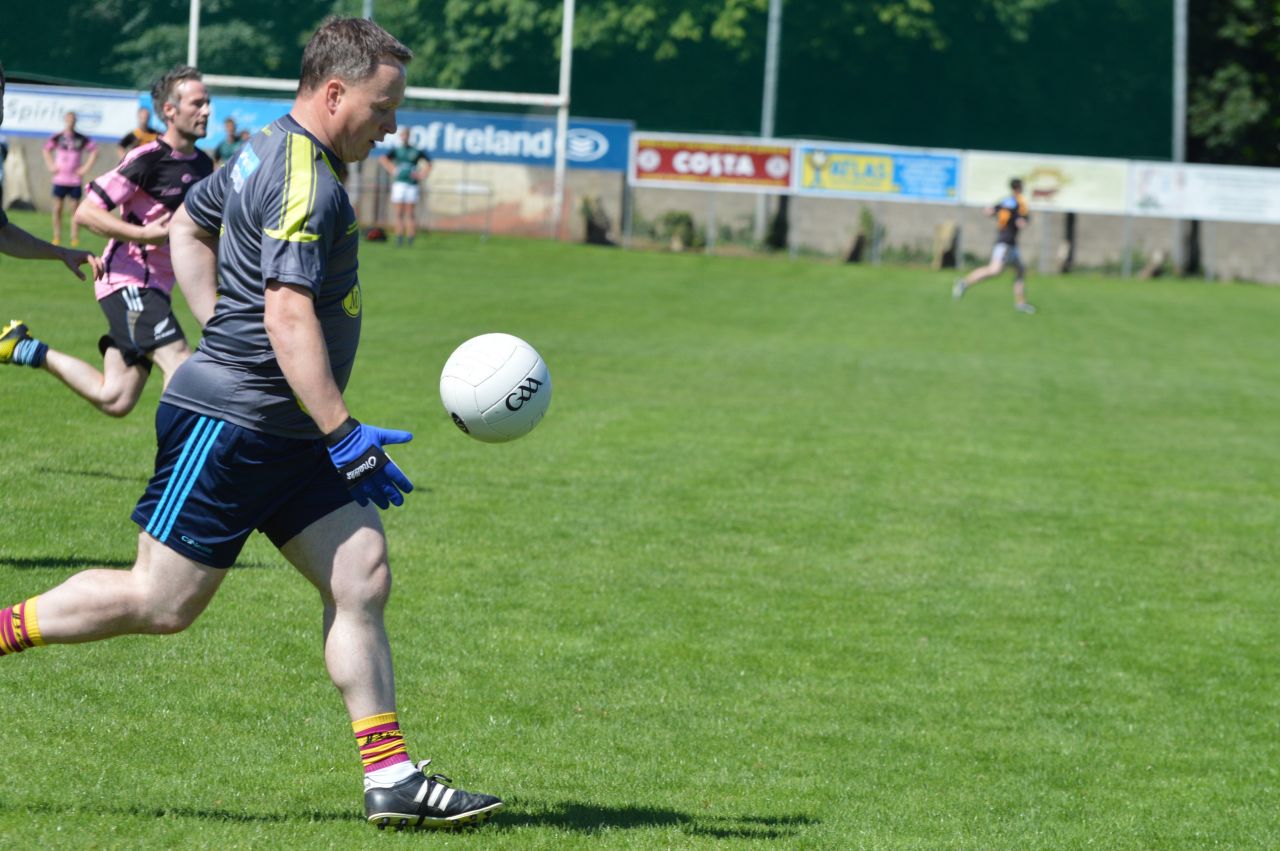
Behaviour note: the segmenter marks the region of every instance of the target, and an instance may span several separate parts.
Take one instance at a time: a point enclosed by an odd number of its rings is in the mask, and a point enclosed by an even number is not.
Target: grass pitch
[[[6,783],[0,798],[0,840],[6,847],[431,848],[1260,848],[1280,846],[1280,593],[1277,588],[1280,440],[1278,290],[1078,277],[1029,281],[1038,316],[1015,315],[1004,278],[951,303],[948,277],[920,270],[653,254],[432,234],[412,249],[362,247],[366,334],[347,400],[360,419],[417,433],[395,456],[419,489],[385,517],[397,581],[389,617],[410,750],[465,787],[502,795],[509,806],[491,825],[461,836],[380,835],[361,821],[358,762],[345,714],[321,667],[315,594],[257,537],[205,616],[184,635],[47,648],[0,660]],[[44,373],[0,367],[0,606],[43,590],[85,566],[131,564],[137,531],[127,518],[150,473],[158,380],[126,421],[99,416]],[[458,433],[437,402],[438,369],[457,342],[494,329],[528,338],[549,362],[555,392],[548,417],[531,436],[506,446],[481,445]],[[88,290],[54,264],[0,259],[0,314],[22,317],[50,344],[94,360],[103,322]],[[41,232],[43,218],[18,215],[16,222]]]

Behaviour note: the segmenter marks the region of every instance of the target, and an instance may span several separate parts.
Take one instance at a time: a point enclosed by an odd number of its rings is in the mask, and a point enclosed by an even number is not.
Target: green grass
[[[1280,593],[1277,588],[1280,445],[1280,340],[1275,331],[1280,290],[1080,277],[1030,280],[1036,317],[1014,314],[1005,279],[951,303],[948,276],[912,269],[629,253],[560,244],[432,235],[412,250],[364,246],[365,340],[347,398],[358,417],[418,435],[395,455],[419,489],[385,518],[397,582],[389,617],[410,750],[465,786],[502,795],[509,807],[482,832],[452,836],[381,836],[361,822],[357,759],[346,718],[321,666],[315,592],[257,537],[207,613],[184,635],[40,649],[2,660],[0,839],[6,847],[431,848],[1264,848],[1280,846]],[[137,532],[127,518],[150,473],[158,381],[128,420],[108,421],[36,371],[0,367],[0,606],[45,589],[86,565],[130,565]],[[501,447],[466,440],[437,402],[438,369],[457,342],[490,329],[516,333],[537,345],[553,371],[551,412],[531,436]],[[0,313],[24,318],[51,344],[90,358],[103,323],[87,289],[52,264],[0,260]]]

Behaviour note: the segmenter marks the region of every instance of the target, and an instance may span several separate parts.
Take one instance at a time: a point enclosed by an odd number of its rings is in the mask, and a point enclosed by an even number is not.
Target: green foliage
[[[1250,165],[1280,165],[1280,151],[1275,142],[1280,129],[1280,115],[1276,108],[1280,101],[1280,0],[1236,0],[1226,3],[1191,3],[1189,27],[1190,81],[1188,96],[1188,153],[1191,160]]]
[[[907,144],[1139,157],[1169,156],[1171,32],[1167,7],[1144,0],[974,0],[962,3],[912,0],[788,0],[784,6],[778,133]],[[768,0],[595,0],[577,9],[574,103],[577,114],[636,119],[641,126],[677,130],[742,133],[757,130]],[[1280,0],[1235,0],[1190,4],[1189,152],[1191,160],[1263,165],[1280,163],[1275,141],[1280,128]],[[0,54],[12,74],[53,80],[142,87],[168,66],[185,58],[188,0],[50,0],[6,5],[0,36]],[[557,86],[561,0],[377,0],[376,18],[416,52],[409,79],[415,85],[550,92]],[[210,72],[281,77],[295,75],[305,39],[328,11],[360,14],[361,0],[314,0],[264,9],[259,0],[207,0],[202,5],[201,67]],[[58,21],[57,38],[49,38],[49,21]]]

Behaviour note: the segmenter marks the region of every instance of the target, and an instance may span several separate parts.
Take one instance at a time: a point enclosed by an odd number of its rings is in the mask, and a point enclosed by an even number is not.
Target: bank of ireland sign
[[[399,125],[410,127],[410,143],[428,153],[433,159],[498,162],[551,168],[555,160],[555,121],[546,117],[517,117],[493,114],[400,110],[398,114]],[[569,168],[619,171],[626,169],[631,123],[620,121],[571,119],[566,137],[566,158]],[[394,134],[382,140],[378,147],[388,149],[400,143]]]

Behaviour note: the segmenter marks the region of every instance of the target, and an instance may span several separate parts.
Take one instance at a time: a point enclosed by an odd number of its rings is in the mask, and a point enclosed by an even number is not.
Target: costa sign
[[[791,185],[792,145],[766,140],[746,140],[730,137],[720,137],[633,133],[633,151],[629,176],[631,185],[780,193],[788,192]]]

